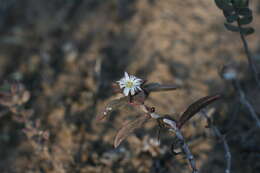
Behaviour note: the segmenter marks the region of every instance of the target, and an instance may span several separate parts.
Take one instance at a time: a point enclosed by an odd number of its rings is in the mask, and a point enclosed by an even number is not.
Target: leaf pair
[[[222,10],[227,11],[232,10],[234,8],[243,8],[248,7],[249,1],[250,0],[215,0],[215,3],[218,8]]]
[[[168,85],[156,83],[149,83],[143,86],[142,87],[142,91],[139,92],[133,96],[123,97],[113,100],[110,102],[108,104],[105,108],[105,109],[97,118],[99,121],[103,119],[109,115],[112,111],[128,105],[131,106],[144,105],[144,103],[147,98],[151,92],[168,91],[177,89],[178,87],[170,84]],[[140,116],[133,120],[125,124],[118,132],[115,138],[114,143],[114,147],[117,147],[129,134],[133,133],[134,130],[141,127],[147,120],[151,118],[149,114],[145,114],[141,116]]]
[[[244,35],[248,35],[254,33],[254,29],[251,27],[242,27],[242,25],[247,25],[251,23],[253,19],[252,12],[253,11],[248,8],[248,0],[215,0],[215,2],[218,8],[220,8],[223,12],[224,16],[226,17],[226,21],[224,24],[225,28],[230,31],[233,32],[239,32]],[[232,23],[237,22],[237,26],[232,24]]]
[[[237,26],[226,23],[224,23],[225,28],[230,31],[235,32],[241,32],[241,34],[245,35],[249,35],[253,33],[254,33],[254,29],[251,27],[242,27],[244,28]]]
[[[247,25],[251,23],[253,21],[252,10],[251,10],[248,8],[238,8],[235,13],[231,14],[226,13],[226,15],[224,11],[227,21],[227,23],[224,23],[224,27],[225,26],[227,30],[234,32],[241,32],[241,34],[246,35],[248,35],[254,33],[254,29],[251,27],[242,27],[242,25]],[[234,22],[237,21],[238,25],[239,26],[237,26],[230,24]]]
[[[207,106],[213,102],[221,98],[220,94],[214,94],[216,95],[208,96],[204,97],[198,100],[189,106],[177,122],[177,126],[179,129],[190,119],[203,108]],[[149,120],[151,118],[149,114],[145,114],[141,116],[140,116],[135,119],[130,121],[127,123],[122,127],[121,127],[116,136],[114,142],[114,146],[115,148],[119,146],[121,142],[122,142],[132,133],[137,129],[143,126],[143,124]],[[162,127],[169,128],[169,126],[163,124],[164,122],[162,121],[158,121],[161,123],[159,123]],[[161,120],[164,118],[163,117],[159,119],[156,120]]]

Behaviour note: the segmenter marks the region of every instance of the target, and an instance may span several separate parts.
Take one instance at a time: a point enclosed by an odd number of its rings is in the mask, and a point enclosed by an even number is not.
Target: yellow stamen
[[[126,84],[126,88],[132,88],[134,84],[132,81],[127,81]]]

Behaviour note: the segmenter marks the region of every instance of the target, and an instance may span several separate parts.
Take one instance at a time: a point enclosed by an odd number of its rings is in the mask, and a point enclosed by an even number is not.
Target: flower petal
[[[130,80],[134,81],[136,78],[135,76],[131,75],[130,76]]]
[[[144,81],[141,79],[137,78],[135,81],[139,83],[142,83]]]
[[[141,87],[139,86],[136,87],[141,91],[142,91]]]
[[[131,88],[130,91],[131,91],[131,95],[134,95],[135,93],[135,88]]]
[[[135,75],[129,75],[126,71],[123,78],[122,78],[118,81],[117,82],[119,85],[122,90],[123,88],[123,92],[125,96],[128,96],[130,93],[130,95],[134,95],[136,93],[140,90],[140,91],[142,90],[141,87],[140,87],[143,82],[143,80],[134,76]]]
[[[125,72],[125,78],[123,79],[128,80],[129,80],[129,76],[127,72]]]
[[[134,83],[136,85],[141,85],[142,83],[142,81],[139,81],[135,80]]]
[[[125,88],[123,91],[125,96],[128,96],[129,95],[129,91],[130,89],[129,88]]]

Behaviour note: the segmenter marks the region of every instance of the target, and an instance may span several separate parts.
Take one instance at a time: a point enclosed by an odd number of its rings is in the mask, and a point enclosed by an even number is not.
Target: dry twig
[[[242,89],[240,84],[239,81],[235,80],[233,83],[234,88],[238,91],[241,104],[242,104],[246,107],[247,107],[253,119],[255,119],[257,127],[259,127],[260,129],[260,119],[259,119],[257,114],[255,110],[251,104],[247,99],[243,90]]]
[[[216,136],[223,142],[223,144],[225,152],[226,166],[225,173],[230,173],[231,171],[231,160],[232,158],[228,143],[227,142],[225,138],[226,137],[222,135],[220,131],[212,122],[209,116],[208,116],[206,111],[204,110],[201,111],[203,117],[206,118],[206,119],[208,123],[208,127],[210,127],[215,135]]]

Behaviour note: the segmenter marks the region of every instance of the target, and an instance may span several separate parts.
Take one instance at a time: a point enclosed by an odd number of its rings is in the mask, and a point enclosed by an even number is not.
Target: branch
[[[260,82],[258,76],[258,72],[256,67],[253,61],[252,55],[250,51],[246,40],[244,35],[241,31],[241,26],[238,20],[237,22],[239,29],[240,37],[242,41],[245,53],[247,57],[249,65],[249,67],[252,72],[258,86],[259,88],[260,86]]]
[[[145,113],[150,115],[151,117],[152,118],[157,119],[161,119],[163,123],[165,123],[166,126],[169,130],[170,131],[175,133],[177,138],[179,139],[182,145],[182,149],[186,156],[192,169],[192,173],[198,173],[198,169],[197,171],[195,160],[194,157],[189,148],[189,147],[185,141],[185,140],[180,130],[177,126],[176,122],[168,118],[165,118],[160,115],[155,113],[152,111],[150,110],[152,109],[144,105],[140,105],[141,108]]]
[[[189,161],[189,163],[192,169],[192,173],[198,173],[198,171],[196,167],[196,163],[194,157],[191,152],[179,128],[177,128],[176,122],[175,122],[172,120],[165,118],[163,118],[163,122],[169,125],[170,125],[171,129],[170,127],[169,130],[175,133],[177,138],[181,141],[182,147],[182,149],[186,156]]]
[[[231,167],[231,153],[227,142],[225,138],[221,133],[219,129],[213,124],[210,118],[207,114],[205,110],[202,110],[201,112],[204,118],[206,118],[207,122],[208,122],[208,126],[213,130],[213,132],[223,143],[224,148],[225,152],[226,166],[225,173],[230,173]]]
[[[257,114],[254,109],[250,102],[247,100],[244,92],[242,89],[240,84],[239,81],[235,80],[233,83],[234,88],[238,90],[241,104],[242,104],[246,107],[247,107],[253,119],[255,119],[257,127],[259,127],[260,129],[260,121]]]

